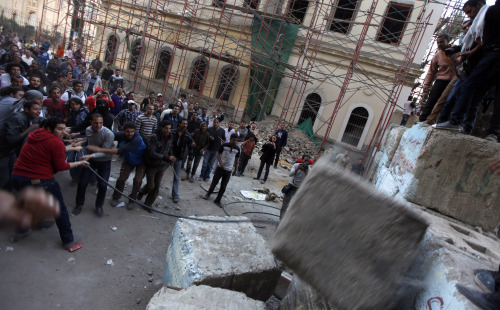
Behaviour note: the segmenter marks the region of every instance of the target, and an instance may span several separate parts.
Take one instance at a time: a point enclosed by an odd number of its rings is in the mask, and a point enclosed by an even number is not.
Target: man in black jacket
[[[180,199],[179,196],[178,187],[180,178],[182,161],[186,160],[187,157],[191,158],[193,154],[192,151],[192,139],[187,130],[187,120],[183,119],[179,124],[179,126],[177,130],[173,132],[172,137],[173,152],[173,156],[175,156],[176,160],[173,164],[174,172],[174,176],[172,190],[172,196],[174,203],[178,203]]]
[[[169,164],[175,163],[177,157],[173,156],[171,130],[171,123],[167,121],[163,121],[160,126],[160,129],[150,137],[145,154],[146,174],[147,183],[139,192],[137,196],[137,200],[141,200],[144,195],[147,195],[145,202],[146,206],[152,206],[158,195],[160,186],[164,173],[168,167]],[[149,212],[152,212],[148,209]]]
[[[41,105],[34,101],[26,101],[24,104],[24,111],[15,113],[5,122],[0,130],[0,172],[0,189],[10,189],[10,178],[14,164],[20,151],[22,146],[26,140],[29,133],[34,130],[38,129],[41,121],[39,117],[41,110]]]

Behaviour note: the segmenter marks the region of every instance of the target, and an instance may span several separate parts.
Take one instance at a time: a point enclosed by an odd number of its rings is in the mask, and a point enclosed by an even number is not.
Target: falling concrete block
[[[302,280],[296,275],[294,275],[286,293],[286,295],[282,299],[279,310],[307,310],[311,309],[320,310],[329,310],[334,309],[329,303],[327,299],[323,296],[315,289],[311,286]]]
[[[147,306],[146,310],[192,310],[205,309],[210,310],[231,309],[266,310],[264,302],[251,299],[246,296],[242,293],[219,288],[214,288],[209,286],[201,285],[199,286],[193,286],[179,291],[165,287],[161,288],[151,299]]]
[[[416,214],[398,202],[377,191],[366,182],[352,176],[345,171],[336,167],[329,161],[324,159],[317,162],[293,198],[290,206],[275,234],[272,247],[274,254],[304,280],[314,287],[338,309],[385,309],[390,302],[400,280],[411,265],[427,227],[426,223]]]
[[[185,219],[178,219],[173,232],[172,242],[167,251],[164,284],[176,287],[184,288],[194,285],[208,285],[242,292],[252,299],[267,300],[271,295],[280,276],[281,272],[267,243],[257,231],[250,221],[237,223],[233,221],[248,221],[247,217],[213,217],[202,217],[201,219],[221,221],[219,222],[207,222]]]

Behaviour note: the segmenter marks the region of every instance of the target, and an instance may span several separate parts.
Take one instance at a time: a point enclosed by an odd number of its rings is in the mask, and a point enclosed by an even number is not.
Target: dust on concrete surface
[[[71,253],[62,248],[56,226],[32,232],[29,236],[12,244],[10,238],[13,234],[13,230],[0,231],[0,302],[0,309],[6,310],[13,309],[144,309],[150,299],[162,286],[166,255],[176,219],[157,213],[149,213],[139,206],[130,211],[125,207],[113,208],[108,205],[113,190],[108,188],[104,210],[104,217],[98,218],[94,213],[96,186],[88,185],[86,199],[82,214],[70,217],[74,233],[83,244],[83,248]],[[198,197],[206,192],[200,187],[201,181],[179,183],[180,203],[174,204],[170,196],[173,177],[172,168],[168,168],[163,179],[161,191],[154,207],[166,212],[187,216],[225,215],[224,211],[213,203],[214,195],[207,201]],[[244,177],[232,177],[222,200],[223,204],[245,200],[239,191],[268,188],[281,197],[281,189],[288,179],[288,170],[280,167],[272,169],[265,185],[254,179],[261,160],[254,152]],[[278,220],[281,201],[276,198],[276,202],[257,201],[275,208],[248,203],[236,203],[228,205],[225,209],[230,215],[240,215],[244,212],[263,212],[275,214],[276,216],[253,214],[245,215],[251,219]],[[61,186],[65,202],[70,213],[75,205],[76,187],[71,187],[69,172],[55,174]],[[257,230],[269,243],[277,226],[267,223],[257,225]],[[118,157],[113,157],[110,185],[115,185],[121,162]],[[128,194],[132,185],[131,175],[124,191]]]

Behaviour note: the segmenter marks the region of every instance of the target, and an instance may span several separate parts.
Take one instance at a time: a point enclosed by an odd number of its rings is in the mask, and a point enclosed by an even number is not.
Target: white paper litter
[[[125,203],[123,202],[121,202],[117,204],[116,207],[117,208],[126,206],[125,205]]]
[[[240,190],[241,194],[246,198],[257,200],[265,200],[266,196],[265,194],[262,194],[255,191],[250,191]]]
[[[6,247],[6,252],[9,251],[13,251],[13,247]]]
[[[114,265],[113,260],[112,259],[108,259],[107,261],[107,265]]]
[[[111,230],[116,231],[117,229],[116,225],[115,227],[111,227]]]
[[[73,257],[70,257],[68,260],[68,262],[71,262],[77,260]]]

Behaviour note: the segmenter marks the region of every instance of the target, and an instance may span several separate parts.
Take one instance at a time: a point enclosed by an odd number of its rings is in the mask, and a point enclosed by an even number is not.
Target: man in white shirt
[[[11,85],[11,78],[14,76],[20,76],[21,74],[21,65],[19,64],[14,63],[10,63],[6,65],[6,73],[3,73],[0,77],[0,88],[3,88]],[[29,85],[29,81],[24,77],[22,77],[23,79],[23,85]]]
[[[34,60],[32,56],[31,51],[27,49],[27,51],[26,49],[24,56],[23,54],[21,58],[27,65],[31,66],[33,60]]]
[[[402,120],[400,124],[402,126],[406,126],[406,124],[411,114],[413,102],[413,97],[411,96],[409,96],[407,101],[404,103],[403,116]]]

